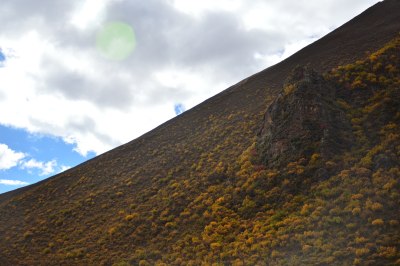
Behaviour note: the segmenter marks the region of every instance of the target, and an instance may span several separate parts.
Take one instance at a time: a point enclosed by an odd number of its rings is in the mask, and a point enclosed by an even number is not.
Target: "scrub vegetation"
[[[170,122],[157,129],[163,134],[151,135],[134,141],[48,180],[44,184],[26,188],[23,192],[0,201],[0,265],[82,265],[360,265],[400,265],[400,259],[399,164],[400,146],[400,36],[375,51],[349,64],[345,64],[323,72],[304,65],[294,69],[275,93],[265,93],[262,100],[253,100],[257,92],[233,96],[238,101],[254,102],[252,111],[220,105],[217,112],[204,108],[187,111],[178,117],[186,127]],[[267,84],[259,82],[257,91],[272,91]],[[190,113],[202,112],[198,120],[188,119]],[[146,156],[138,155],[137,150],[146,151]],[[240,86],[248,86],[245,80]]]

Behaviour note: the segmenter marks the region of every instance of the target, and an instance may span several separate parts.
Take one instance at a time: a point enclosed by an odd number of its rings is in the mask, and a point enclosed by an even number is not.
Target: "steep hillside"
[[[376,5],[335,31],[286,60],[246,79],[141,137],[52,178],[31,186],[0,195],[0,265],[196,265],[203,264],[266,265],[369,265],[400,264],[399,214],[400,96],[400,0],[387,0]]]

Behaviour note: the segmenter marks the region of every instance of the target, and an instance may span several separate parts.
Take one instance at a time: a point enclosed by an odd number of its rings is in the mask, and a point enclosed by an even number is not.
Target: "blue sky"
[[[85,157],[73,150],[74,145],[65,143],[61,138],[36,134],[31,134],[26,131],[21,129],[17,129],[0,125],[0,144],[6,145],[8,150],[20,155],[10,162],[2,164],[0,163],[0,193],[20,187],[25,184],[31,184],[58,173],[64,170],[74,166],[86,160],[94,157],[94,153],[90,153]],[[0,148],[0,162],[2,157],[1,152],[5,150]],[[11,182],[11,180],[16,182]]]
[[[247,77],[284,59],[338,27],[377,2],[378,0],[253,0],[150,0],[67,0],[63,1],[1,0],[0,10],[0,193],[36,182],[134,139]],[[102,34],[109,24],[126,25],[130,33],[115,31],[110,35]],[[120,57],[118,52],[128,47],[129,52]],[[102,41],[99,50],[98,35]]]
[[[1,49],[0,47],[0,67],[2,67],[4,62],[6,59],[6,58]]]
[[[178,115],[184,112],[185,110],[185,108],[183,104],[179,103],[177,104],[175,104],[174,109],[175,110],[175,114]]]

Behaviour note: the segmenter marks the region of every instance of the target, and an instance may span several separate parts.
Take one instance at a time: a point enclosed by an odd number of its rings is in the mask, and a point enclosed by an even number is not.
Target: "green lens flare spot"
[[[119,22],[112,22],[106,24],[101,30],[98,34],[96,40],[96,46],[99,52],[105,57],[111,60],[119,61],[127,58],[131,54],[134,49],[136,44],[134,31],[131,26],[125,23]]]

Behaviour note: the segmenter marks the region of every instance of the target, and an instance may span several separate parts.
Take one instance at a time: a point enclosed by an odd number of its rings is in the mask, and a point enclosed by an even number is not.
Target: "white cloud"
[[[272,1],[218,0],[195,1],[183,0],[165,0],[129,1],[117,0],[55,1],[3,0],[0,9],[0,44],[7,59],[6,64],[0,68],[0,123],[35,132],[61,137],[67,142],[75,144],[75,150],[84,156],[91,150],[98,154],[137,137],[174,116],[174,104],[178,102],[189,108],[244,78],[277,62],[356,15],[378,0],[327,0],[323,2],[316,0],[276,0]],[[132,55],[124,62],[111,62],[105,59],[97,52],[95,43],[96,35],[103,23],[110,21],[122,21],[131,25],[137,38],[137,45]]]
[[[5,144],[0,144],[0,170],[6,170],[11,168],[17,165],[26,155],[23,153],[14,151],[11,149]]]
[[[76,27],[81,30],[85,30],[90,26],[95,26],[104,15],[105,8],[110,0],[87,0],[85,1],[79,1],[76,6],[76,11],[72,13],[72,15],[70,23]]]
[[[71,166],[69,166],[61,165],[60,168],[59,173],[63,172],[71,168]]]
[[[204,0],[200,1],[192,0],[173,0],[172,3],[177,9],[190,15],[196,16],[200,16],[208,11],[228,11],[232,12],[237,11],[243,6],[243,1],[237,0]]]
[[[0,184],[4,185],[17,186],[22,186],[30,184],[28,183],[23,181],[17,180],[0,179]]]
[[[261,61],[262,62],[266,65],[273,65],[289,57],[301,49],[309,44],[319,39],[315,37],[311,37],[297,42],[291,43],[286,44],[282,50],[283,51],[273,54],[266,54],[256,53],[254,54],[254,58]]]
[[[44,162],[38,161],[34,159],[30,159],[30,160],[22,162],[21,167],[22,169],[26,169],[28,170],[33,169],[37,169],[40,171],[40,175],[44,176],[45,175],[49,175],[55,173],[55,168],[57,165],[57,164],[56,160],[52,160],[47,162]]]

